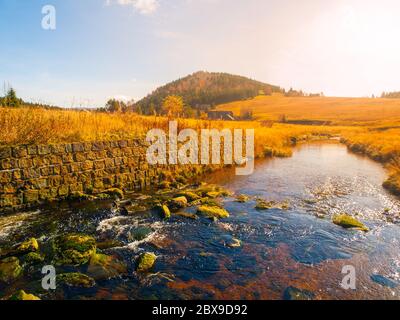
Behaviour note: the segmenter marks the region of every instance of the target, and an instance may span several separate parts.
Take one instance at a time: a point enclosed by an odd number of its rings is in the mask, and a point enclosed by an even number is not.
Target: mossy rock
[[[335,215],[333,218],[333,223],[347,229],[355,229],[360,230],[366,232],[370,231],[369,230],[364,224],[353,217],[347,214],[341,214],[339,215]]]
[[[40,298],[32,294],[29,294],[27,293],[23,290],[19,290],[19,291],[10,297],[9,300],[16,300],[20,301],[24,300],[28,301],[30,300],[32,301],[37,300],[41,300]]]
[[[240,195],[238,195],[235,200],[237,202],[241,203],[245,203],[249,201],[250,199],[250,197],[246,195],[242,194]]]
[[[194,192],[201,197],[209,197],[213,198],[222,197],[226,197],[231,195],[231,193],[227,190],[219,186],[213,185],[202,185],[197,189],[192,192]]]
[[[161,214],[164,219],[169,219],[171,217],[171,213],[167,205],[160,205],[159,208]]]
[[[141,241],[147,238],[153,231],[154,230],[149,227],[145,226],[141,226],[131,230],[128,235],[128,241]]]
[[[199,214],[207,216],[209,218],[215,218],[219,219],[223,218],[227,218],[229,217],[229,213],[225,209],[215,206],[201,205],[197,210],[197,211]]]
[[[197,194],[193,192],[189,191],[183,191],[185,192],[181,192],[177,194],[176,193],[176,197],[185,197],[188,201],[192,202],[200,199],[201,197]]]
[[[42,263],[45,259],[44,255],[41,254],[36,252],[31,252],[22,257],[23,262],[29,265],[33,265],[37,264]]]
[[[284,300],[298,300],[302,301],[307,300],[314,300],[315,298],[315,294],[312,292],[307,290],[303,290],[293,287],[290,287],[286,288],[283,296]]]
[[[69,200],[76,201],[88,201],[95,200],[96,198],[95,196],[83,193],[84,192],[72,192],[68,197]]]
[[[11,283],[22,275],[23,269],[20,265],[20,260],[16,257],[11,257],[0,260],[0,282],[7,283]]]
[[[273,201],[268,201],[260,199],[258,200],[257,201],[257,205],[256,203],[255,209],[260,210],[269,210],[275,207],[275,202]]]
[[[94,287],[96,283],[94,279],[88,276],[81,273],[65,273],[63,274],[57,275],[56,280],[57,278],[57,283],[70,287],[83,288],[90,288]]]
[[[95,280],[104,280],[114,278],[127,273],[127,265],[124,263],[118,260],[112,256],[96,253],[91,257],[87,271],[88,275],[92,277]]]
[[[99,200],[107,200],[112,198],[113,197],[108,194],[104,193],[99,193],[101,194],[97,194],[96,197]]]
[[[55,260],[57,265],[75,265],[73,266],[82,265],[88,263],[92,255],[96,253],[96,242],[94,238],[90,236],[85,235],[73,234],[61,236],[56,239],[53,244],[53,247],[55,255]]]
[[[170,205],[174,210],[178,210],[184,208],[188,205],[188,201],[186,197],[183,196],[174,198],[170,201]]]
[[[103,192],[105,194],[107,194],[111,196],[112,197],[116,197],[120,199],[123,199],[124,197],[124,192],[120,189],[116,188],[113,188],[109,189]]]
[[[101,250],[103,250],[117,247],[121,247],[124,245],[123,242],[114,239],[112,240],[107,240],[99,242],[96,243],[96,247]]]
[[[157,258],[157,256],[153,253],[146,252],[146,253],[141,254],[138,260],[136,271],[139,272],[146,272],[150,270],[154,265]]]
[[[17,246],[16,251],[18,254],[22,254],[30,252],[34,252],[39,250],[39,245],[36,239],[35,238],[31,238],[23,242]]]

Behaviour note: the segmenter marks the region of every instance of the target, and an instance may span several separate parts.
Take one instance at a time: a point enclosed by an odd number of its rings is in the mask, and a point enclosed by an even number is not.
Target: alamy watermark
[[[241,167],[236,167],[236,175],[251,175],[254,171],[254,129],[225,129],[221,130],[213,129],[201,129],[199,134],[195,129],[183,129],[178,134],[178,125],[177,121],[170,121],[168,135],[163,129],[152,129],[147,134],[146,141],[151,144],[147,150],[146,157],[149,164],[154,165],[207,165],[212,164],[217,165],[222,164],[227,165],[231,165],[235,164]]]
[[[56,288],[56,271],[53,265],[47,265],[42,267],[41,273],[45,276],[42,279],[41,284],[43,289],[46,290],[55,290]]]
[[[342,274],[345,275],[340,284],[341,287],[346,290],[356,290],[356,270],[354,266],[350,265],[345,265],[342,269]]]
[[[46,5],[42,7],[42,11],[41,12],[43,16],[41,21],[41,25],[44,30],[56,30],[57,25],[56,14],[56,8],[52,5]]]

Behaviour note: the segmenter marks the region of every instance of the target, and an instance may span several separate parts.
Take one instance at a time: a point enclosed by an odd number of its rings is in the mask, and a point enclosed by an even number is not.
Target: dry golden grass
[[[311,119],[329,121],[342,125],[311,126],[271,123],[264,121],[209,121],[189,119],[180,119],[178,123],[179,129],[190,128],[196,129],[209,128],[221,129],[226,128],[255,129],[255,151],[257,156],[290,156],[293,140],[305,140],[312,136],[342,136],[347,145],[354,151],[364,153],[376,160],[386,163],[391,173],[389,188],[400,190],[400,126],[400,111],[399,100],[373,99],[308,98],[288,98],[273,96],[275,97],[260,97],[250,101],[232,103],[219,107],[225,109],[231,106],[233,111],[240,112],[240,108],[251,108],[258,119],[274,119],[284,113],[288,119]],[[34,144],[125,139],[143,137],[151,129],[158,128],[168,131],[168,119],[161,117],[144,117],[132,113],[120,114],[111,114],[83,111],[61,110],[50,110],[26,108],[11,109],[7,108],[0,108],[0,145]],[[337,111],[334,104],[338,102]],[[387,119],[389,113],[392,118]],[[338,110],[343,110],[342,114]]]
[[[285,97],[279,94],[271,96],[260,96],[250,100],[234,102],[218,106],[217,109],[233,111],[235,115],[239,115],[241,110],[249,109],[253,111],[256,120],[277,120],[284,114],[288,120],[313,120],[330,121],[334,124],[347,125],[383,125],[387,123],[400,125],[400,99],[343,98],[313,97]]]

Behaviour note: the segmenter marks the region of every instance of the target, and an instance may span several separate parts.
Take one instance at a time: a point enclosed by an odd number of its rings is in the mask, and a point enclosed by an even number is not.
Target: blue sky
[[[0,82],[10,83],[23,98],[65,106],[102,106],[109,97],[122,96],[139,99],[160,85],[198,70],[219,71],[239,74],[288,88],[292,86],[310,92],[324,92],[328,95],[343,96],[362,96],[400,89],[400,43],[397,39],[400,29],[398,14],[400,6],[396,0],[334,0],[328,1],[310,0],[78,0],[0,0]],[[42,7],[49,4],[56,8],[57,27],[55,31],[42,30]]]

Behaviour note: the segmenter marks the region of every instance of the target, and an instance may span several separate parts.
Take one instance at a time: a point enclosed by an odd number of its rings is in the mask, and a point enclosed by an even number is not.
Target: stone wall
[[[56,200],[66,198],[70,195],[79,192],[90,194],[96,194],[114,187],[130,191],[143,189],[149,186],[158,184],[163,178],[162,173],[167,170],[173,171],[178,169],[159,166],[150,166],[146,160],[146,153],[147,145],[139,140],[119,140],[121,141],[95,142],[44,145],[23,145],[12,147],[0,147],[0,210],[30,206],[51,200]]]

